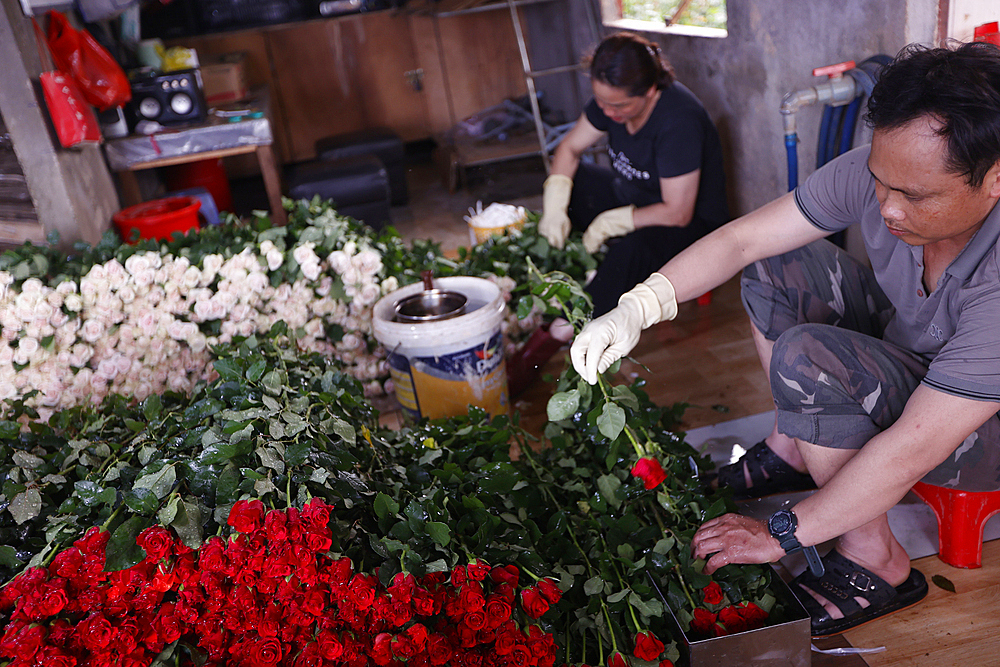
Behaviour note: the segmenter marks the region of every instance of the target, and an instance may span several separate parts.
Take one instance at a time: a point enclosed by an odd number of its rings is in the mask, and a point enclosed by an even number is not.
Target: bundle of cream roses
[[[286,228],[266,228],[247,243],[245,229],[233,247],[224,247],[225,233],[216,234],[214,246],[182,238],[166,244],[147,243],[135,249],[123,246],[106,260],[81,267],[78,276],[28,275],[22,270],[0,270],[0,398],[1,402],[24,401],[46,421],[52,412],[90,402],[97,405],[110,393],[142,399],[168,390],[188,393],[198,381],[213,378],[211,346],[264,330],[281,320],[297,333],[300,347],[337,357],[348,372],[362,382],[368,398],[391,391],[385,351],[373,337],[371,311],[376,301],[406,282],[413,282],[424,265],[455,266],[440,256],[430,256],[426,248],[410,252],[394,234],[378,235],[357,222],[340,216],[327,205],[314,201]],[[497,283],[508,300],[516,284],[505,265],[498,271],[484,271],[481,275]],[[503,328],[513,342],[537,324],[537,318],[520,321],[510,313]],[[382,262],[387,253],[393,257],[392,268]]]

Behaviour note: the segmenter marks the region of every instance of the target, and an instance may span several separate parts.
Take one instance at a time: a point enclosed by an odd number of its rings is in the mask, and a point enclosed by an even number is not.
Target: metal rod
[[[531,68],[526,46],[520,22],[518,10],[514,0],[507,0],[508,5],[519,48],[529,99],[531,105],[536,131],[538,138],[539,147],[546,173],[550,172],[551,166],[549,156],[546,147],[545,129],[543,125],[533,78],[530,74]]]

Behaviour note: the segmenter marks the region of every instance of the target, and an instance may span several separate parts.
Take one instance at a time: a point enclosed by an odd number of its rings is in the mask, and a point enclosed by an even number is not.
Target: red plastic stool
[[[984,525],[992,516],[1000,512],[1000,491],[982,492],[970,492],[931,485],[918,481],[911,490],[933,510],[938,522],[939,538],[939,559],[955,568],[981,568]]]

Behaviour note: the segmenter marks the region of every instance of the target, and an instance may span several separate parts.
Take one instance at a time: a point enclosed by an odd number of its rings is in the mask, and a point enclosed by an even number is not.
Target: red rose
[[[718,620],[723,623],[730,634],[735,634],[748,630],[749,626],[739,607],[735,606],[729,606],[720,610],[718,616]]]
[[[554,579],[549,578],[545,578],[537,582],[537,587],[542,596],[551,604],[557,604],[561,598],[563,593],[556,583]]]
[[[383,666],[387,665],[393,660],[392,643],[392,635],[385,633],[380,633],[375,636],[373,645],[369,655],[373,662]]]
[[[752,602],[747,602],[742,605],[742,615],[750,621],[765,621],[769,616],[769,614]]]
[[[521,605],[527,615],[532,618],[540,618],[549,608],[549,604],[535,587],[531,588],[525,589],[521,592]]]
[[[375,591],[374,584],[369,578],[362,574],[357,574],[352,579],[348,589],[348,595],[353,604],[360,609],[367,609],[374,602],[375,596]]]
[[[666,475],[660,463],[656,458],[644,457],[638,460],[631,471],[634,476],[640,478],[644,483],[644,487],[648,490],[653,489],[666,479]]]
[[[711,582],[702,590],[704,602],[709,605],[716,605],[722,603],[724,600],[724,594],[719,584],[715,581]]]
[[[259,500],[254,499],[249,501],[241,500],[237,501],[232,507],[228,519],[228,524],[241,533],[251,533],[260,528],[264,510],[263,503]]]
[[[628,667],[628,664],[624,656],[620,651],[616,651],[611,657],[608,662],[608,667]]]
[[[264,667],[277,664],[282,659],[282,644],[276,639],[272,637],[256,640],[249,648],[248,653],[252,667]]]
[[[513,565],[506,565],[491,568],[489,575],[492,581],[499,584],[506,583],[513,586],[517,585],[519,578],[519,571],[517,567]]]
[[[481,610],[476,610],[468,613],[463,617],[463,623],[471,629],[477,631],[485,627],[487,622],[486,614]]]
[[[717,618],[717,614],[701,608],[695,608],[690,627],[692,631],[698,634],[712,637],[721,635],[722,628],[719,628],[716,622]]]
[[[468,577],[466,567],[464,566],[456,566],[451,573],[451,583],[454,588],[458,588],[464,585]]]
[[[532,664],[532,656],[530,651],[524,644],[519,644],[514,646],[508,659],[509,663],[517,667],[527,667]]]
[[[25,660],[25,664],[30,664],[30,658],[45,644],[46,631],[43,626],[37,625],[16,624],[12,623],[7,629],[0,643],[0,654],[12,658],[19,658]]]
[[[485,598],[483,592],[483,587],[481,583],[469,580],[463,585],[459,591],[459,596],[461,607],[465,612],[469,612],[483,609],[485,605]]]
[[[65,608],[68,603],[68,598],[62,586],[54,582],[48,582],[39,589],[39,597],[37,611],[40,617],[48,617],[55,616]]]
[[[483,581],[490,572],[491,568],[485,561],[477,560],[468,565],[467,572],[469,578],[476,581]]]
[[[77,627],[77,635],[84,647],[93,652],[99,652],[107,647],[115,636],[116,631],[107,618],[99,614],[93,614],[80,622]]]
[[[159,525],[154,525],[144,530],[137,536],[136,543],[140,547],[145,551],[147,561],[155,562],[171,555],[174,542],[173,536],[169,530]]]
[[[635,638],[635,644],[634,655],[642,660],[651,661],[656,660],[664,650],[664,645],[652,632],[638,632]]]
[[[301,512],[301,518],[307,529],[314,532],[329,532],[328,527],[331,510],[331,506],[326,503],[323,499],[315,497],[306,503]]]
[[[491,594],[487,599],[485,608],[485,612],[487,617],[487,626],[493,628],[497,627],[510,618],[512,610],[510,604],[503,598],[496,594]]]
[[[675,667],[674,663],[670,660],[665,659],[665,660],[660,661],[658,667]]]
[[[45,647],[39,651],[37,658],[37,664],[45,665],[45,667],[74,667],[77,663],[77,659],[70,655],[55,647]]]
[[[427,629],[423,624],[415,623],[405,630],[403,634],[409,638],[414,644],[418,651],[423,651],[427,644],[429,636],[429,633]]]
[[[84,557],[78,548],[69,548],[56,555],[49,567],[49,571],[59,576],[69,579],[73,579],[82,568],[84,563]],[[12,588],[9,585],[5,588]]]
[[[328,631],[324,631],[319,634],[317,640],[319,644],[321,653],[324,659],[330,661],[337,661],[344,652],[344,647],[339,638],[335,633]]]
[[[221,572],[226,568],[227,560],[224,549],[224,543],[222,539],[218,537],[211,537],[202,545],[198,552],[199,564],[202,569],[209,572]]]
[[[438,634],[433,634],[428,640],[427,644],[429,657],[431,664],[439,666],[447,663],[452,660],[454,653],[452,646],[448,639],[442,635]]]
[[[268,540],[272,542],[278,542],[285,541],[289,535],[286,529],[287,518],[284,512],[279,510],[272,510],[267,512],[264,518],[264,529]]]

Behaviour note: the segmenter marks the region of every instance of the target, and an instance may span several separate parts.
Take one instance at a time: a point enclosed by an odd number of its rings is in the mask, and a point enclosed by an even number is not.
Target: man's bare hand
[[[727,514],[706,522],[698,529],[692,541],[693,555],[697,558],[708,560],[704,573],[711,574],[725,565],[735,563],[764,563],[778,561],[785,553],[778,541],[772,536],[764,523],[751,518],[736,514]]]

